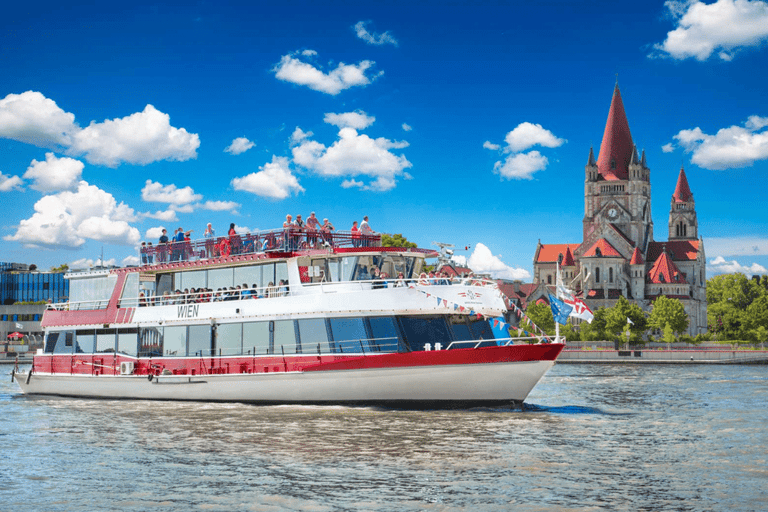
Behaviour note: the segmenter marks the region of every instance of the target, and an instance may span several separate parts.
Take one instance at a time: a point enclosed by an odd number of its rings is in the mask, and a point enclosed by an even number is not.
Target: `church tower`
[[[669,240],[696,240],[698,237],[698,225],[693,195],[690,190],[686,176],[683,168],[681,167],[674,193],[671,200],[671,207],[669,217]]]
[[[650,170],[647,165],[644,151],[639,155],[632,139],[619,88],[616,83],[597,161],[591,148],[585,172],[585,215],[583,221],[583,238],[586,244],[606,235],[606,227],[611,228],[618,238],[622,238],[629,242],[623,256],[629,259],[632,252],[632,247],[638,247],[645,254],[649,242],[653,241],[653,223],[651,218],[650,187]],[[612,243],[618,241],[611,238]]]

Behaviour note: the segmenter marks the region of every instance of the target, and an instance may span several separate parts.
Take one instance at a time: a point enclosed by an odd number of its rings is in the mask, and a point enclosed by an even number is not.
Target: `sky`
[[[728,272],[768,273],[768,2],[760,0],[676,1],[411,2],[324,1],[152,3],[140,1],[83,6],[49,2],[17,2],[5,7],[0,27],[0,261],[33,264],[44,270],[65,263],[77,269],[100,261],[117,265],[137,264],[140,241],[157,242],[161,228],[193,230],[192,238],[201,238],[208,221],[221,236],[233,222],[241,232],[279,228],[287,214],[328,218],[338,231],[367,216],[376,232],[399,233],[424,248],[435,242],[455,244],[457,260],[496,277],[530,281],[536,243],[581,243],[584,208],[584,169],[592,146],[598,153],[615,83],[619,84],[633,140],[650,166],[655,240],[666,240],[670,200],[682,165],[694,196],[709,277]]]

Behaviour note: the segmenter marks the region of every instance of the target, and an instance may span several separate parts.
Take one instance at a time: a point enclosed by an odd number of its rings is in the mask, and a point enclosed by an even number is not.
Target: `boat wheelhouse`
[[[506,312],[504,299],[494,281],[474,278],[430,279],[424,273],[425,258],[438,256],[434,250],[382,247],[379,235],[358,238],[349,233],[274,230],[251,235],[175,243],[141,251],[142,266],[68,274],[71,295],[67,303],[50,305],[42,320],[46,333],[45,348],[35,356],[31,371],[14,375],[25,394],[176,400],[237,401],[265,403],[330,403],[401,404],[433,406],[520,403],[558,357],[562,344],[521,343],[495,332],[490,321]]]

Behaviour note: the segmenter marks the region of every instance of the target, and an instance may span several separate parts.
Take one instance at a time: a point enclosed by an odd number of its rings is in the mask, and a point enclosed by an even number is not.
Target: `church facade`
[[[705,256],[703,239],[699,235],[694,198],[682,167],[672,195],[668,222],[669,234],[667,241],[654,241],[654,225],[651,216],[651,173],[646,161],[645,152],[639,154],[631,136],[618,84],[614,90],[605,130],[597,160],[591,148],[585,172],[583,234],[581,243],[538,244],[534,258],[534,282],[547,286],[555,284],[557,263],[560,258],[564,282],[594,310],[600,307],[612,307],[622,295],[650,313],[653,300],[661,295],[681,300],[689,319],[688,334],[694,336],[707,330]]]

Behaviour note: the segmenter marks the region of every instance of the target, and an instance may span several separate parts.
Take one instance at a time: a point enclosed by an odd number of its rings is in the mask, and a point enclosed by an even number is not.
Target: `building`
[[[667,241],[655,241],[651,208],[651,173],[646,161],[645,152],[639,154],[631,136],[618,84],[614,90],[605,130],[597,160],[591,147],[585,172],[583,234],[581,243],[538,244],[534,258],[534,282],[554,286],[557,262],[560,258],[564,280],[594,310],[599,307],[612,307],[622,295],[650,312],[653,299],[661,295],[680,299],[689,317],[688,334],[695,335],[707,331],[705,258],[704,243],[699,234],[694,199],[684,169],[680,169],[676,185],[672,193],[668,224],[669,234]]]

